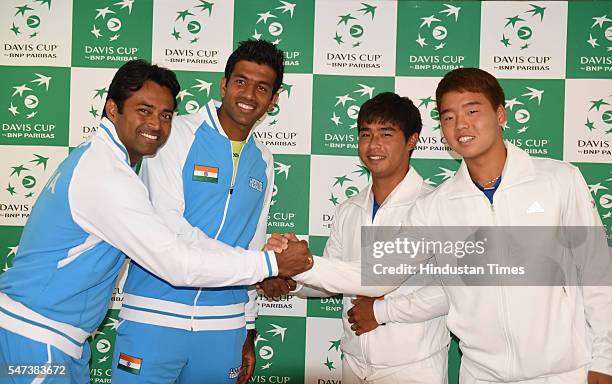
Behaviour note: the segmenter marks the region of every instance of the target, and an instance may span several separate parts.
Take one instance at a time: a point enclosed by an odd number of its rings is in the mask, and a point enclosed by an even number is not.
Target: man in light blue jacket
[[[174,230],[189,238],[194,231],[202,231],[208,236],[232,246],[255,250],[264,247],[269,207],[274,184],[273,160],[270,151],[252,135],[254,125],[277,101],[284,70],[282,52],[266,41],[245,41],[229,57],[221,84],[222,105],[211,101],[199,111],[191,115],[177,117],[173,122],[173,132],[164,148],[155,156],[143,162],[142,177],[150,192],[152,202],[157,211]],[[125,295],[120,317],[124,320],[118,330],[113,367],[113,383],[190,383],[205,379],[213,383],[247,382],[254,368],[255,318],[257,314],[256,292],[251,286],[230,284],[222,288],[182,288],[159,279],[137,263],[132,263],[124,288]],[[139,371],[131,370],[130,359],[142,361]]]
[[[292,263],[287,256],[277,261],[271,252],[237,249],[210,238],[201,232],[193,232],[189,238],[169,228],[151,204],[147,189],[132,169],[143,156],[154,154],[169,136],[179,85],[171,71],[137,60],[126,63],[118,70],[110,86],[103,117],[98,130],[91,140],[77,147],[60,165],[43,189],[26,224],[12,268],[0,277],[0,377],[14,383],[33,382],[89,383],[89,346],[86,340],[103,319],[117,278],[126,255],[161,278],[176,286],[218,286],[252,284],[278,274],[288,276],[309,264],[308,256],[299,249]],[[26,366],[25,370],[15,370],[16,365]]]

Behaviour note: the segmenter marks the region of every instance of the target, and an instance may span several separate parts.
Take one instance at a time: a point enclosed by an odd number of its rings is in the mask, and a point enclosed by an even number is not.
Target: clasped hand
[[[264,280],[255,286],[257,289],[263,291],[264,295],[269,299],[275,300],[279,300],[281,296],[286,295],[295,289],[297,284],[290,276],[283,276],[279,268],[279,277],[272,277]],[[294,244],[290,244],[290,242],[305,245],[307,251],[307,243],[298,239],[294,233],[289,233],[283,234],[275,233],[270,236],[264,248],[267,251],[274,251],[277,255],[277,260],[283,259],[283,253]],[[313,260],[312,256],[309,251],[306,255],[306,270],[312,268]],[[292,276],[303,271],[291,274]]]

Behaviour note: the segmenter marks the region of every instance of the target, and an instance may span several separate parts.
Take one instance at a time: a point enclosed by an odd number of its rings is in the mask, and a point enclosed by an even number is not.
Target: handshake
[[[305,240],[300,241],[293,232],[284,234],[273,233],[264,246],[264,250],[275,252],[279,272],[278,277],[268,278],[256,285],[257,289],[263,290],[266,297],[271,298],[277,298],[290,292],[296,288],[296,282],[291,277],[306,271],[310,269],[314,263],[313,257]]]

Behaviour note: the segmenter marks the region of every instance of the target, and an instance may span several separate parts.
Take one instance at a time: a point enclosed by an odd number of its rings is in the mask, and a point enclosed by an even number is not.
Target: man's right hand
[[[306,241],[302,240],[303,241],[289,241],[286,248],[280,253],[275,253],[279,272],[278,277],[290,277],[306,271],[310,269],[314,262],[313,258]]]

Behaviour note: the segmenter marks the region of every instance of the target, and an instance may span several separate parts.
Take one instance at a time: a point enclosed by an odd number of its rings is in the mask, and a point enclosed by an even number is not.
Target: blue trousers
[[[7,364],[34,365],[41,365],[49,363],[54,367],[62,365],[66,367],[65,371],[66,375],[41,375],[37,376],[5,375],[6,372],[2,372],[3,377],[0,377],[0,382],[5,383],[23,384],[27,383],[62,384],[89,384],[90,380],[89,363],[91,353],[87,341],[84,345],[82,355],[80,359],[76,359],[66,354],[53,346],[41,343],[0,328],[0,365],[4,371]]]
[[[242,363],[242,350],[246,335],[246,328],[218,331],[200,331],[196,332],[135,322],[123,320],[117,331],[113,362],[112,384],[135,383],[158,383],[162,384],[179,383],[209,383],[214,384],[235,383]],[[126,364],[126,361],[136,362],[137,366]]]

